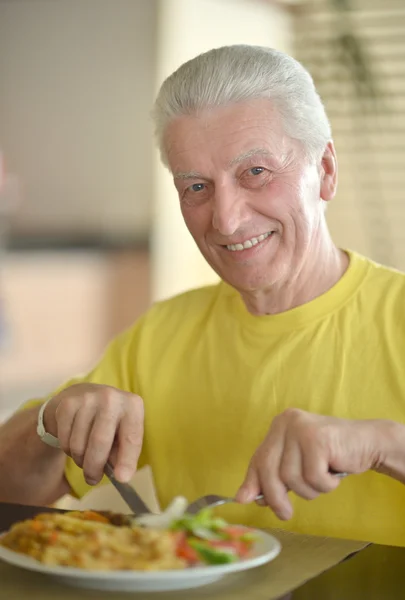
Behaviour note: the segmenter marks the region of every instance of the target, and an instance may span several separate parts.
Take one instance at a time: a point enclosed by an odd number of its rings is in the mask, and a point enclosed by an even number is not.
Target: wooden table
[[[359,600],[363,599],[372,600],[390,600],[405,598],[405,548],[399,548],[375,545],[370,545],[358,551],[321,574],[316,576],[278,600]],[[14,522],[24,519],[33,517],[36,513],[51,510],[42,508],[0,503],[0,532],[8,529]],[[269,596],[261,587],[255,596],[261,600],[268,600]],[[200,592],[191,590],[186,594],[189,599],[200,597]],[[234,596],[224,588],[224,595],[218,594],[226,599]],[[72,597],[78,597],[79,590],[72,590]],[[0,580],[0,599],[7,597],[2,595],[2,584]],[[155,598],[155,594],[147,594],[148,598]],[[167,594],[163,593],[159,595],[163,600]],[[131,593],[123,596],[131,598]],[[186,597],[183,592],[179,597]],[[88,592],[83,597],[89,598]],[[203,597],[211,598],[210,594]],[[35,592],[33,596],[38,597]],[[63,594],[63,598],[68,597]]]
[[[375,545],[370,545],[351,557],[311,580],[284,598],[290,600],[401,600],[405,598],[405,548]]]

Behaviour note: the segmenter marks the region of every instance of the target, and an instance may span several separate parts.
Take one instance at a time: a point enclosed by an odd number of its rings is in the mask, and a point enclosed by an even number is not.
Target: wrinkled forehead
[[[171,172],[180,172],[190,170],[198,162],[212,162],[224,168],[236,165],[254,156],[266,157],[270,159],[281,160],[283,156],[291,152],[294,142],[286,135],[278,112],[268,100],[263,99],[222,107],[217,107],[189,115],[184,115],[172,120],[166,128],[164,136],[164,147]]]

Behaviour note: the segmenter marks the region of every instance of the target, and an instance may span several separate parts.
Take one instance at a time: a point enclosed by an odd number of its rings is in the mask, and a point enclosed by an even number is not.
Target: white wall
[[[146,234],[149,227],[152,167],[152,145],[148,115],[155,85],[156,0],[13,0],[0,3],[0,142],[12,170],[22,178],[25,188],[25,200],[19,220],[20,227],[28,230],[43,229],[51,233],[72,228],[76,231],[105,232],[114,235]]]
[[[211,48],[229,44],[242,43],[271,46],[288,52],[292,45],[289,15],[285,9],[275,4],[258,0],[159,0],[157,80],[157,88],[164,79],[183,62]],[[164,298],[191,288],[217,281],[216,276],[201,257],[182,220],[177,196],[169,173],[162,167],[156,153],[155,168],[154,218],[152,228],[152,294],[155,299]]]
[[[149,113],[153,97],[164,78],[184,61],[207,49],[224,44],[243,43],[270,45],[288,51],[291,47],[289,15],[279,5],[263,0],[15,0],[0,3],[0,146],[4,148],[11,170],[21,177],[25,186],[25,198],[19,221],[20,229],[44,229],[54,234],[61,230],[105,232],[110,235],[148,234],[153,208],[153,298],[161,298],[217,279],[200,256],[182,222],[174,187],[153,149]]]

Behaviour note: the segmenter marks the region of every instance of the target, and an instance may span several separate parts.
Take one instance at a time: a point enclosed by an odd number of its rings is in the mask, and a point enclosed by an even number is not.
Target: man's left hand
[[[341,480],[332,472],[361,473],[371,469],[378,469],[384,464],[390,441],[390,422],[381,420],[349,420],[312,414],[298,409],[288,409],[274,419],[266,437],[255,453],[250,463],[245,479],[236,497],[240,503],[252,502],[261,492],[264,496],[264,503],[270,507],[280,519],[287,520],[292,516],[292,507],[288,495],[289,490],[308,500],[315,499],[319,494],[330,492],[337,488]]]

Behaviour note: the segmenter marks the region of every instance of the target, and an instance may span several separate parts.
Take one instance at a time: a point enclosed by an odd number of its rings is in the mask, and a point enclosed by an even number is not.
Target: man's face
[[[190,232],[204,257],[221,278],[240,291],[258,291],[293,280],[303,261],[309,255],[322,220],[324,211],[321,190],[322,162],[318,165],[308,160],[300,144],[284,134],[279,116],[269,101],[260,99],[211,110],[197,116],[183,116],[172,121],[166,129],[164,141],[169,163],[179,195],[183,217]]]

